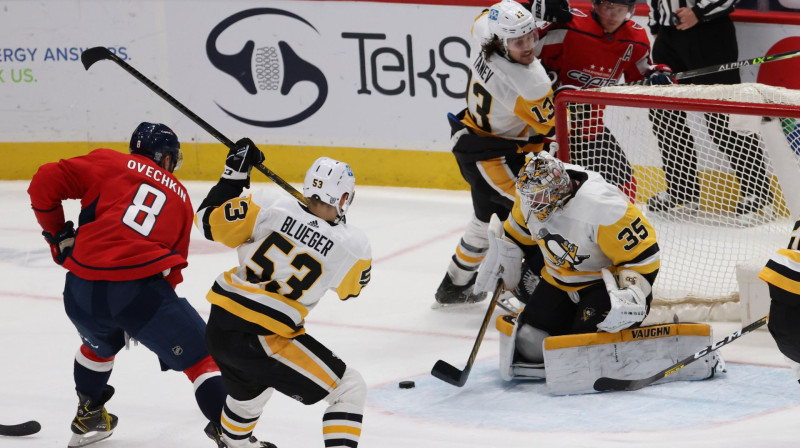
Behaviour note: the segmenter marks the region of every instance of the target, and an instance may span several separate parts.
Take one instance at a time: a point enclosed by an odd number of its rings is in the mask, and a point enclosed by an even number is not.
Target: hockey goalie
[[[652,299],[652,286],[660,266],[660,254],[654,229],[644,215],[615,187],[607,182],[598,173],[564,163],[546,153],[540,153],[530,159],[519,173],[516,200],[510,216],[502,225],[495,219],[489,230],[489,250],[476,280],[476,290],[491,291],[500,281],[525,305],[519,315],[502,315],[497,321],[500,338],[500,372],[503,379],[528,378],[546,378],[548,390],[555,395],[594,392],[592,385],[597,378],[604,376],[624,379],[645,377],[712,343],[711,327],[703,324],[677,324],[641,327]],[[707,379],[725,367],[720,354],[714,352],[661,381]]]

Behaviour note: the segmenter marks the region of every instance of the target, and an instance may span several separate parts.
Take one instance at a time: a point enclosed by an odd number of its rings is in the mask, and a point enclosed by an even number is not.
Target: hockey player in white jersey
[[[517,198],[510,216],[499,230],[488,233],[490,248],[475,284],[476,291],[492,291],[499,280],[526,305],[519,316],[497,321],[501,334],[501,375],[507,380],[518,376],[544,378],[544,370],[549,369],[544,341],[548,337],[602,332],[611,333],[638,327],[647,315],[652,297],[652,286],[660,267],[660,254],[654,229],[638,208],[629,202],[620,190],[606,181],[598,173],[564,163],[544,152],[532,157],[521,172],[517,184]],[[575,378],[560,382],[547,376],[548,386],[554,393],[580,393],[591,391],[592,376],[599,371],[609,373],[618,368],[628,375],[650,375],[646,368],[671,364],[676,353],[707,344],[712,335],[707,327],[700,328],[661,328],[607,339],[588,337],[563,341],[556,348],[564,351],[553,363]],[[679,379],[701,379],[713,374],[714,363],[699,366]],[[536,259],[543,256],[545,266],[538,272],[526,271],[523,259]],[[593,346],[618,344],[610,355]],[[598,365],[587,365],[587,360],[596,360]],[[685,338],[663,338],[683,334]]]
[[[220,367],[228,395],[222,416],[218,442],[220,447],[234,448],[258,446],[250,438],[265,405],[274,389],[309,406],[323,399],[329,404],[322,417],[322,432],[326,447],[357,447],[366,395],[366,385],[361,375],[305,330],[304,319],[327,291],[334,291],[341,301],[357,296],[370,280],[371,246],[362,231],[345,223],[345,215],[354,197],[355,179],[348,164],[324,157],[315,161],[306,174],[303,188],[304,204],[280,191],[260,189],[245,197],[238,197],[243,189],[221,179],[202,203],[196,215],[196,224],[208,239],[222,243],[237,250],[240,265],[219,275],[207,296],[212,305],[206,335],[209,351]]]
[[[533,157],[521,172],[517,185],[518,196],[511,214],[504,224],[504,236],[492,238],[488,264],[480,273],[476,288],[490,290],[499,276],[507,288],[512,289],[519,284],[523,256],[531,259],[540,251],[544,259],[544,267],[541,271],[542,280],[532,292],[523,288],[518,295],[527,304],[520,318],[526,330],[556,335],[601,331],[614,332],[639,324],[646,316],[651,298],[651,287],[660,266],[660,254],[654,229],[638,208],[628,202],[621,192],[596,173],[574,165],[566,165],[546,152]],[[603,278],[603,269],[632,283],[624,288],[609,292]]]
[[[784,355],[785,359],[800,381],[800,328],[797,324],[800,319],[800,219],[794,223],[787,246],[778,250],[768,261],[759,274],[759,278],[767,283],[771,300],[768,325],[769,330],[779,349]]]
[[[554,107],[550,80],[544,68],[534,56],[536,37],[536,24],[533,15],[518,3],[513,1],[502,1],[485,10],[475,19],[471,32],[473,39],[471,67],[467,93],[467,107],[457,115],[448,114],[451,130],[453,151],[461,173],[471,187],[473,214],[453,254],[445,275],[435,294],[436,306],[480,301],[486,297],[485,293],[473,294],[473,286],[477,270],[488,248],[486,232],[491,216],[495,214],[504,220],[513,206],[516,175],[524,164],[526,154],[543,150],[545,136],[551,135],[554,127]]]

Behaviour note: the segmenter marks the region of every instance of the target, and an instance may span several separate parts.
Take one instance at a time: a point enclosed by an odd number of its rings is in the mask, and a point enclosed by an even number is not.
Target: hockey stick
[[[114,62],[185,115],[227,147],[232,149],[236,144],[229,139],[145,76],[120,58],[105,47],[93,47],[82,52],[81,57],[81,61],[87,71],[96,62],[102,60],[110,60]],[[277,184],[301,202],[306,203],[305,199],[300,192],[262,164],[255,165],[253,166]]]
[[[496,288],[481,326],[465,368],[461,370],[442,360],[438,360],[432,368],[431,373],[434,377],[453,385],[461,387],[465,384],[470,373],[480,346],[485,334],[502,290],[502,280],[499,280]]]
[[[19,424],[13,425],[0,425],[0,436],[26,436],[34,434],[40,431],[41,427],[40,423],[34,420],[32,420],[27,422]]]
[[[768,315],[729,335],[722,340],[711,345],[667,368],[647,378],[635,380],[626,380],[603,377],[597,379],[592,387],[597,391],[635,391],[647,386],[678,371],[686,366],[719,348],[764,325],[768,320]]]
[[[722,64],[710,66],[698,69],[680,72],[675,74],[675,79],[678,80],[710,74],[718,72],[736,69],[747,66],[756,65],[792,58],[800,55],[800,49],[796,50],[748,59]]]

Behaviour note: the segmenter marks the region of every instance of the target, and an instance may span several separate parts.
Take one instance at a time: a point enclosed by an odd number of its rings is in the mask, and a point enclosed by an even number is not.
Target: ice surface
[[[709,381],[652,386],[639,391],[562,397],[548,396],[542,382],[502,382],[497,373],[497,332],[491,325],[467,385],[460,389],[432,378],[428,372],[438,358],[463,368],[486,309],[480,305],[457,311],[430,310],[434,294],[471,211],[468,193],[391,188],[359,187],[347,221],[364,229],[372,241],[374,261],[371,283],[360,297],[342,303],[332,295],[325,297],[307,319],[307,330],[363,374],[370,388],[360,447],[386,448],[629,447],[796,447],[800,441],[800,389],[766,330],[749,334],[722,349],[730,368],[726,375]],[[0,424],[13,424],[36,418],[42,425],[41,433],[29,437],[0,439],[0,447],[65,447],[77,403],[72,378],[73,357],[81,342],[63,310],[61,299],[64,271],[53,263],[30,208],[25,182],[0,182],[0,204],[4,213],[0,225],[0,353],[3,365],[0,384]],[[113,437],[94,446],[99,448],[168,447],[213,447],[202,431],[206,422],[196,408],[191,385],[182,373],[160,372],[157,358],[141,345],[118,355],[111,381],[118,391],[107,407],[121,419]],[[254,433],[282,448],[323,447],[320,421],[325,405],[305,406],[275,393]],[[195,229],[184,283],[177,290],[206,316],[209,307],[204,297],[216,275],[237,262],[233,251],[205,240]],[[196,206],[212,184],[191,181],[186,185]],[[739,328],[738,323],[714,323],[715,340]],[[77,219],[78,203],[67,203],[68,219]],[[416,381],[415,389],[398,389],[397,382],[409,379]],[[278,188],[266,182],[253,187]]]

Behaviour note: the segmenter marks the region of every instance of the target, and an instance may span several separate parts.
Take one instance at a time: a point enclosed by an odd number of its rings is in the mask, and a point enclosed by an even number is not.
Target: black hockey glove
[[[573,17],[571,13],[568,0],[529,0],[528,8],[536,19],[543,20],[549,22],[561,23],[570,22]]]
[[[74,225],[72,221],[67,221],[59,232],[54,235],[44,230],[42,234],[50,246],[52,258],[57,264],[62,265],[71,252],[75,236]]]
[[[253,166],[260,164],[265,160],[264,155],[249,138],[243,138],[236,142],[233,148],[230,149],[225,162],[225,169],[221,177],[232,181],[246,188],[249,188],[250,182],[250,173]]]
[[[664,85],[677,84],[675,76],[670,67],[664,64],[657,64],[650,67],[650,68],[645,74],[645,85]]]

